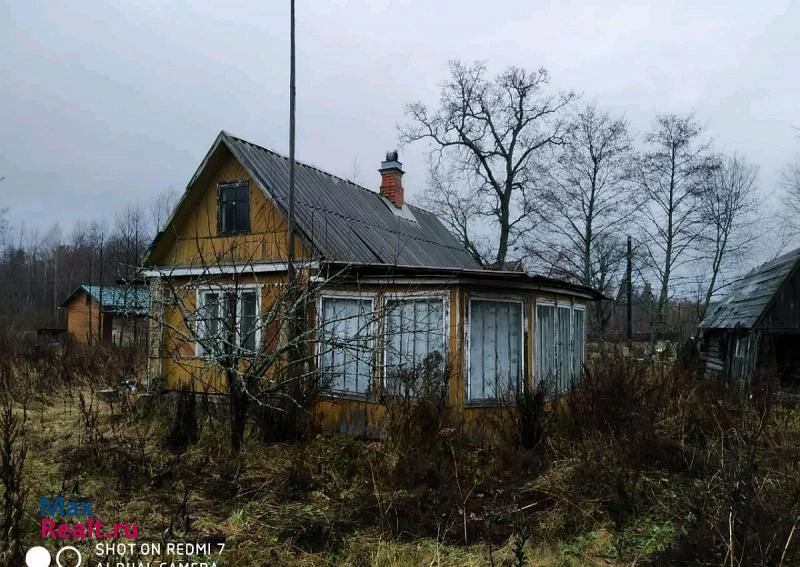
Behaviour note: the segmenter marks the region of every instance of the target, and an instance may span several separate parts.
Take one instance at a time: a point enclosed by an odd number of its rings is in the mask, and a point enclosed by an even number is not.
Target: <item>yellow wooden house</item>
[[[603,298],[591,288],[524,272],[484,270],[433,214],[404,201],[403,171],[396,152],[389,152],[379,168],[375,191],[298,161],[296,171],[297,269],[304,280],[321,282],[308,309],[308,327],[316,331],[315,344],[309,346],[311,371],[324,375],[327,388],[318,409],[326,426],[356,432],[373,429],[381,417],[381,396],[396,373],[437,357],[446,363],[448,402],[468,419],[499,402],[501,396],[546,378],[562,389],[579,374],[585,359],[587,302]],[[219,325],[233,324],[238,347],[256,352],[269,342],[283,340],[261,325],[287,276],[288,158],[234,136],[222,131],[190,181],[166,228],[157,236],[145,259],[151,286],[153,325],[150,334],[149,380],[152,388],[170,391],[190,382],[223,394],[226,385],[212,375],[209,342],[217,339]]]

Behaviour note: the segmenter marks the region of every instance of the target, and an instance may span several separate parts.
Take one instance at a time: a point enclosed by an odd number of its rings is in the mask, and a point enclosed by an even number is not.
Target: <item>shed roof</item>
[[[375,264],[459,268],[480,268],[475,260],[432,213],[406,203],[401,211],[378,193],[301,162],[296,162],[296,221],[299,232],[325,260],[357,264]],[[288,210],[288,157],[233,136],[223,131],[218,138],[223,142],[286,216]]]
[[[145,286],[111,286],[89,285],[84,284],[79,286],[61,305],[64,306],[77,294],[81,292],[85,293],[100,303],[103,310],[140,315],[147,314],[149,307],[149,289]]]
[[[800,248],[799,248],[762,265],[749,273],[732,285],[731,290],[727,296],[714,307],[701,323],[700,327],[704,329],[727,328],[754,328],[775,294],[800,260]]]

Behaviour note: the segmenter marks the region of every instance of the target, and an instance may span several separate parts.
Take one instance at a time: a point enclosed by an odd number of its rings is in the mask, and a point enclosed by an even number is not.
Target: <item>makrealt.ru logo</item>
[[[60,496],[52,500],[43,496],[40,501],[40,513],[42,517],[41,532],[43,539],[51,538],[64,539],[84,539],[88,538],[105,539],[110,539],[122,537],[130,539],[138,539],[138,524],[115,524],[106,526],[100,521],[94,518],[94,503],[90,501],[70,501]],[[69,518],[86,517],[86,523],[57,523],[54,518],[59,516]],[[104,531],[105,527],[109,531]]]

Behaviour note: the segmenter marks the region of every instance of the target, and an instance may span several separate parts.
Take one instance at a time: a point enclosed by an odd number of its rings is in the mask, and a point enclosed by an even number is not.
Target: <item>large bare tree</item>
[[[782,174],[782,185],[784,192],[782,202],[784,206],[787,223],[793,233],[800,234],[800,156],[793,162],[786,166]]]
[[[665,331],[665,314],[672,290],[681,268],[694,259],[692,252],[696,249],[704,224],[700,204],[710,176],[709,172],[715,165],[715,161],[710,155],[708,142],[703,141],[703,131],[692,115],[686,116],[667,114],[657,116],[653,129],[646,135],[644,151],[638,156],[634,178],[644,200],[642,209],[640,249],[660,288],[651,317],[651,343]]]
[[[739,155],[719,157],[717,166],[710,170],[710,178],[705,191],[701,193],[700,210],[705,228],[702,239],[705,261],[709,263],[709,280],[700,309],[700,318],[704,317],[713,296],[721,287],[721,276],[732,261],[741,260],[746,253],[755,236],[753,229],[756,221],[757,203],[756,196],[758,169]]]
[[[613,281],[613,277],[625,254],[625,241],[618,235],[637,210],[637,195],[629,178],[632,156],[631,142],[626,121],[620,118],[615,118],[591,104],[578,111],[572,119],[564,144],[556,148],[554,158],[547,170],[548,185],[542,196],[543,207],[540,212],[542,230],[529,250],[540,260],[551,266],[557,274],[606,292]]]
[[[548,146],[561,143],[566,127],[563,111],[576,96],[570,92],[548,93],[549,73],[543,69],[530,71],[512,66],[492,79],[488,79],[485,64],[478,62],[469,65],[453,60],[448,79],[442,84],[439,106],[433,110],[420,102],[407,105],[410,123],[399,129],[402,143],[428,141],[432,149],[430,157],[433,182],[427,196],[427,204],[443,218],[477,260],[484,264],[503,266],[528,227],[535,208],[534,192],[538,175],[539,157]]]

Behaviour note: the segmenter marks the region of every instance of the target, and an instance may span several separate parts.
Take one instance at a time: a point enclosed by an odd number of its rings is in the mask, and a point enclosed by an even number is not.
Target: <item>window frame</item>
[[[538,321],[539,317],[538,306],[543,305],[553,307],[554,311],[554,343],[555,351],[554,358],[556,373],[556,396],[570,389],[568,385],[564,389],[557,387],[566,379],[569,383],[578,378],[577,374],[566,377],[561,376],[562,362],[562,355],[560,345],[560,324],[559,309],[569,308],[570,314],[568,346],[569,344],[569,366],[571,374],[581,373],[586,359],[586,303],[576,303],[574,299],[564,300],[536,297],[534,305],[534,331],[535,335],[534,344],[534,353],[535,381],[540,380],[540,370],[538,362],[539,353],[538,344]],[[575,311],[581,311],[583,315],[583,347],[581,355],[581,370],[576,367],[576,342]]]
[[[388,392],[388,347],[387,343],[388,331],[388,304],[395,301],[438,300],[442,301],[442,316],[443,354],[445,367],[449,359],[450,348],[449,301],[450,295],[448,291],[439,292],[421,291],[411,291],[409,292],[393,292],[384,294],[382,299],[381,334],[382,343],[381,347],[380,382],[382,388]]]
[[[370,300],[370,314],[376,313],[376,306],[378,302],[378,297],[376,293],[343,291],[339,290],[326,290],[319,294],[315,301],[315,327],[314,350],[315,371],[319,371],[322,354],[320,350],[320,340],[319,331],[324,323],[323,312],[323,301],[327,299],[347,299]],[[375,358],[375,339],[376,323],[374,315],[369,322],[368,341],[367,349],[370,354],[370,362],[369,385],[365,392],[358,392],[329,388],[324,392],[325,396],[333,398],[352,399],[363,401],[367,399],[374,390],[377,364]]]
[[[261,315],[262,289],[264,284],[254,284],[206,285],[200,286],[195,289],[195,317],[193,330],[195,338],[194,352],[196,358],[211,359],[215,357],[214,353],[204,352],[202,340],[198,340],[201,336],[200,326],[205,320],[196,316],[206,304],[202,301],[205,294],[214,293],[222,296],[235,292],[237,296],[236,330],[237,340],[237,347],[241,348],[241,334],[242,304],[240,297],[242,293],[254,291],[256,295],[255,310],[256,325],[255,330],[255,350],[248,356],[255,356],[259,351],[261,343],[261,326],[259,322]]]
[[[554,370],[559,371],[558,349],[557,345],[558,341],[558,315],[557,302],[553,299],[542,298],[536,297],[534,303],[533,309],[534,313],[534,322],[533,326],[534,336],[534,367],[535,371],[534,380],[538,383],[540,379],[540,366],[538,362],[540,351],[538,347],[539,339],[539,313],[538,309],[539,305],[545,306],[553,308],[553,328],[554,362]]]
[[[230,236],[242,235],[251,233],[251,189],[249,180],[235,180],[231,181],[225,181],[217,183],[217,236],[223,237]],[[237,189],[243,186],[247,186],[247,201],[248,207],[247,224],[247,228],[240,228],[237,226],[235,230],[222,231],[223,219],[222,195],[223,189],[232,188]],[[238,212],[236,208],[234,210],[234,219],[238,219]],[[238,201],[234,200],[236,207],[238,207]]]
[[[527,362],[526,358],[527,320],[527,305],[528,299],[525,295],[472,293],[466,296],[466,315],[464,327],[464,355],[466,370],[465,374],[464,405],[473,407],[490,406],[498,406],[502,401],[496,397],[492,398],[471,398],[472,377],[471,358],[471,348],[472,334],[471,330],[472,320],[472,301],[492,301],[500,303],[515,303],[520,305],[520,373],[519,378],[520,393],[525,392],[527,387],[526,380]]]
[[[573,299],[572,314],[572,341],[574,372],[577,374],[573,378],[577,380],[582,376],[586,360],[586,356],[587,338],[586,334],[587,324],[587,312],[586,305],[575,303]],[[581,311],[583,314],[583,328],[581,329],[582,341],[583,347],[580,354],[580,365],[577,365],[577,361],[575,344],[576,342],[577,330],[575,327],[575,311]]]

